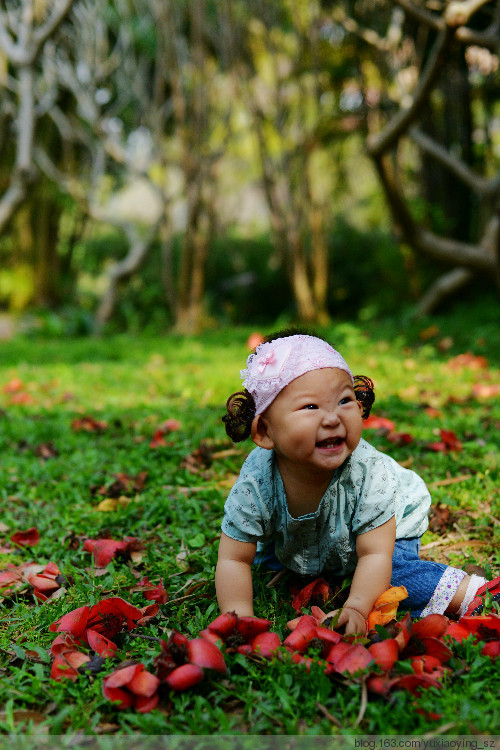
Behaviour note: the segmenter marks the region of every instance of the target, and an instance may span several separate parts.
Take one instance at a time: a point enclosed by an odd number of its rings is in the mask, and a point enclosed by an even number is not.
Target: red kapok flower
[[[436,452],[461,451],[462,447],[462,443],[461,442],[453,431],[441,429],[439,432],[441,440],[437,442],[431,443],[426,447]]]
[[[160,604],[166,603],[168,599],[168,594],[164,587],[162,578],[156,586],[152,585],[147,577],[143,577],[136,586],[143,588],[143,591],[145,598],[151,601],[155,601]]]
[[[18,531],[11,535],[10,540],[14,543],[21,546],[32,546],[37,545],[40,539],[40,535],[36,527],[32,527],[24,531]]]
[[[85,539],[83,545],[83,549],[92,553],[95,563],[97,567],[106,567],[115,556],[119,553],[130,551],[131,547],[136,548],[142,544],[136,539],[132,537],[126,537],[121,541],[110,539]]]
[[[224,642],[228,650],[234,650],[241,646],[251,644],[254,638],[261,633],[269,631],[271,623],[268,619],[248,616],[241,617],[237,616],[235,612],[227,612],[218,616],[207,628],[208,633],[214,634]],[[206,639],[213,640],[205,631],[199,634]]]
[[[111,639],[121,631],[125,624],[130,631],[137,625],[137,621],[143,616],[140,609],[118,597],[112,597],[104,600],[91,607],[85,606],[76,609],[64,615],[55,622],[51,624],[49,628],[51,632],[66,632],[88,643],[88,631],[92,630]]]
[[[197,684],[204,677],[204,670],[208,669],[217,671],[224,674],[227,670],[222,652],[215,644],[204,638],[189,639],[178,631],[172,631],[167,641],[161,640],[161,651],[155,660],[156,673],[161,682],[166,682],[173,690],[184,690]]]
[[[28,578],[29,583],[34,587],[34,596],[41,601],[47,601],[57,591],[61,588],[63,580],[61,572],[55,563],[49,562],[45,567],[41,573],[29,575]]]
[[[371,414],[368,418],[363,421],[363,429],[382,429],[387,431],[391,434],[395,429],[395,423],[389,419]]]
[[[324,605],[332,596],[332,591],[328,583],[323,578],[319,578],[311,582],[296,594],[292,602],[292,606],[297,614],[305,607],[308,605],[311,599],[318,600]]]
[[[53,680],[60,681],[64,679],[68,679],[75,681],[79,675],[78,670],[82,665],[90,661],[90,656],[75,650],[67,650],[56,655],[52,665],[50,676]]]
[[[133,708],[142,713],[150,712],[159,703],[158,688],[161,682],[157,677],[146,670],[143,663],[123,667],[114,671],[103,680],[103,695],[110,700],[118,703],[117,707],[120,709]]]

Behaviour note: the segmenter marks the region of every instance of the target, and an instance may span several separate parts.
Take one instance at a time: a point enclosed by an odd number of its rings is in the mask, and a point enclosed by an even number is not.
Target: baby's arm
[[[215,576],[215,582],[218,602],[221,612],[234,611],[240,616],[253,616],[253,593],[251,568],[256,552],[256,544],[237,541],[229,537],[222,532],[220,540],[217,566]]]
[[[388,521],[371,531],[358,535],[356,542],[356,549],[358,561],[351,586],[349,596],[345,604],[338,621],[338,626],[345,625],[345,633],[365,633],[365,622],[376,600],[390,585],[392,570],[392,559],[394,548],[396,532],[395,516]]]

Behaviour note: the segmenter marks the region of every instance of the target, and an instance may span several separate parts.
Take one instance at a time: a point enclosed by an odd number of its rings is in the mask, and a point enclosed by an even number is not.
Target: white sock
[[[483,577],[477,576],[472,574],[466,591],[462,602],[457,612],[458,616],[464,616],[467,610],[474,598],[479,588],[487,583],[487,580]]]

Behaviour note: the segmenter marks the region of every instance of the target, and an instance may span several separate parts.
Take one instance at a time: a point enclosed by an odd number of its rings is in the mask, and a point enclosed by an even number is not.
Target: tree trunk
[[[58,202],[50,194],[52,188],[42,181],[32,198],[30,210],[34,244],[32,248],[35,274],[34,285],[34,302],[38,306],[50,309],[56,309],[61,302],[60,265],[57,247],[59,235],[59,223],[62,211]]]

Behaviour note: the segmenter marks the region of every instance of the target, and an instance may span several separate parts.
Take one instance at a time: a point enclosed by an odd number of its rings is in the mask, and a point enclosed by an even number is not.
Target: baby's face
[[[361,405],[357,402],[350,376],[345,371],[335,368],[324,368],[306,373],[292,381],[278,396],[263,415],[280,464],[286,462],[288,470],[309,470],[314,473],[331,473],[342,464],[358,445],[362,431]]]

